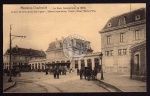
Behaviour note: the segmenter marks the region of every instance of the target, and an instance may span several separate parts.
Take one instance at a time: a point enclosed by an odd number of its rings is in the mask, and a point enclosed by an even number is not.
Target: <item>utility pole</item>
[[[10,53],[9,51],[10,55],[10,62],[9,66],[10,64],[9,69],[9,77],[8,82],[12,82],[11,75],[11,64],[12,66],[11,61],[11,27],[12,23],[10,26],[10,51],[9,49]]]
[[[131,3],[130,5],[130,13],[131,11]]]
[[[25,38],[27,36],[23,36],[11,35],[11,29],[12,31],[11,25],[13,24],[10,24],[10,53],[9,51],[10,55],[10,62],[9,66],[10,64],[9,69],[9,77],[8,82],[12,82],[11,76],[12,74],[11,70],[12,68],[11,56],[12,52],[11,54],[12,50],[11,48],[12,42],[12,41],[15,37],[19,37],[23,38],[24,37]],[[11,36],[13,36],[12,40],[11,37]]]

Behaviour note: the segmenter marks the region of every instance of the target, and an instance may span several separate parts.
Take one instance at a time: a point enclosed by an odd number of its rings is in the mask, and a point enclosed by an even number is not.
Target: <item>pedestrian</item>
[[[59,70],[59,75],[61,75],[62,71],[62,67],[60,65]]]
[[[77,71],[77,75],[79,75],[80,70],[78,68]]]
[[[83,75],[83,69],[81,67],[79,74],[80,72],[80,79],[82,79]]]
[[[48,73],[48,69],[46,69],[46,76]]]
[[[87,74],[87,69],[85,67],[84,72],[84,77],[86,80]]]
[[[56,77],[56,67],[54,67],[53,70],[54,80]]]
[[[57,79],[59,79],[59,69],[57,67],[56,70]]]

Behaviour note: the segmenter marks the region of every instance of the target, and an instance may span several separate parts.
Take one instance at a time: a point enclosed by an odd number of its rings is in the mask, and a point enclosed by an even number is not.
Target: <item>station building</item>
[[[125,74],[130,74],[132,69],[131,66],[131,57],[133,57],[134,51],[133,44],[134,46],[140,44],[142,43],[140,42],[146,41],[146,10],[145,8],[142,8],[126,13],[113,17],[109,20],[108,21],[104,27],[99,33],[101,34],[101,45],[102,53],[104,53],[103,60],[103,68],[104,72],[115,72]],[[143,65],[138,66],[142,69],[141,70],[145,70],[146,68],[145,64],[147,63],[145,61],[143,67],[140,67]],[[146,59],[139,59],[141,63],[142,62]],[[145,56],[139,58],[146,58],[145,55],[141,55],[139,56]],[[141,54],[145,54],[147,52],[143,51],[145,52]],[[140,74],[140,72],[137,72],[138,73],[136,74]],[[135,74],[136,72],[134,72],[132,73]],[[146,71],[142,71],[144,72]]]
[[[81,67],[91,67],[93,70],[95,66],[96,67],[100,69],[99,56],[100,52],[92,53],[93,51],[91,47],[90,48],[90,43],[89,41],[85,41],[87,46],[86,45],[87,49],[87,54],[84,56],[85,57],[78,60],[71,60],[67,57],[65,55],[63,51],[63,40],[64,38],[60,39],[62,40],[57,40],[57,39],[49,44],[49,46],[45,52],[46,52],[46,59],[40,59],[30,60],[29,64],[32,66],[31,69],[31,70],[36,68],[41,70],[42,67],[35,67],[38,66],[45,65],[44,69],[47,68],[53,67],[56,66],[66,66],[68,70],[71,69],[75,70],[77,69],[81,69]],[[77,39],[74,39],[72,43],[75,46],[82,47],[82,45],[81,40]]]

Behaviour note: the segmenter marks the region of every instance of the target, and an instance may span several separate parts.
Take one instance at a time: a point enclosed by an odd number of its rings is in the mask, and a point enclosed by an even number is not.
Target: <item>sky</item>
[[[145,8],[147,4],[143,3],[131,3],[131,9],[130,7],[130,3],[124,3],[126,4],[121,3],[113,4],[109,3],[111,4],[10,4],[4,4],[3,7],[3,54],[5,53],[8,48],[9,50],[9,44],[10,24],[12,24],[11,27],[12,28],[11,33],[12,35],[25,36],[27,37],[25,38],[21,38],[15,37],[12,41],[12,47],[19,46],[17,47],[26,48],[31,48],[33,49],[46,51],[50,43],[56,40],[56,37],[59,41],[63,37],[65,38],[69,36],[74,34],[79,35],[85,38],[86,40],[91,42],[91,47],[94,51],[95,52],[100,52],[101,50],[101,37],[99,33],[100,29],[101,31],[105,25],[110,18],[114,16],[120,15],[124,13],[128,12],[141,8]],[[86,9],[79,9],[80,11],[87,10],[94,10],[94,12],[48,12],[51,11],[65,11],[72,10],[70,11],[75,11],[78,9],[62,9],[64,8],[68,8],[72,7],[79,7],[79,8],[83,7]],[[21,7],[31,7],[33,8],[42,7],[47,9],[21,9]],[[34,12],[32,13],[22,13],[22,11],[26,12],[30,11]],[[45,13],[40,13],[39,11],[45,11],[43,12]],[[35,12],[33,11],[38,11],[37,13],[33,13]],[[21,13],[18,12],[21,11]]]

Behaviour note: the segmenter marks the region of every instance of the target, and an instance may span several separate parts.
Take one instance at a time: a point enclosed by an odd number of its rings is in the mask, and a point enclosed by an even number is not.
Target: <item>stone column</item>
[[[91,58],[92,64],[92,70],[93,70],[95,66],[94,59],[95,58]]]
[[[81,60],[78,60],[78,68],[81,69]]]
[[[85,63],[85,67],[87,67],[87,59],[85,57],[84,61]]]

